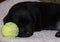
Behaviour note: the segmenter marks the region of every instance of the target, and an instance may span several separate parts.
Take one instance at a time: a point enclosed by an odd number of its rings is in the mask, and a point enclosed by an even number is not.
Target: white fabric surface
[[[34,35],[30,37],[27,38],[18,38],[17,36],[16,38],[9,39],[2,36],[1,29],[2,29],[3,21],[2,20],[3,20],[4,16],[6,16],[7,13],[7,14],[12,5],[13,6],[15,4],[19,2],[22,2],[22,1],[29,1],[29,0],[7,0],[7,1],[0,3],[0,42],[60,42],[60,38],[57,38],[55,37],[55,34],[57,31],[46,30],[48,31],[44,30],[44,31],[36,32],[34,33]],[[30,0],[30,1],[36,1],[36,0]],[[38,0],[37,1],[38,1]]]

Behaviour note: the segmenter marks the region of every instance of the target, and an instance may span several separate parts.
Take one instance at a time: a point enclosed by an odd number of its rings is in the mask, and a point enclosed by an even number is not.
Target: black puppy
[[[4,21],[4,24],[8,22],[13,22],[17,24],[19,28],[19,32],[18,37],[28,37],[32,35],[34,35],[32,34],[36,31],[45,30],[58,30],[59,32],[57,32],[55,36],[58,37],[60,37],[60,29],[59,27],[58,29],[56,24],[58,24],[56,23],[60,21],[60,4],[47,3],[41,2],[22,2],[20,3],[19,3],[15,5],[10,9],[8,13],[5,17],[3,21]]]

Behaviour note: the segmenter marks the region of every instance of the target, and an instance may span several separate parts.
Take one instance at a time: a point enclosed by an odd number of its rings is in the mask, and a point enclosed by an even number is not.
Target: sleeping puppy
[[[18,3],[13,6],[9,11],[7,15],[5,16],[3,20],[4,24],[8,22],[12,22],[16,23],[19,28],[19,32],[18,37],[28,37],[32,36],[34,32],[44,30],[58,30],[59,32],[58,31],[55,35],[56,37],[60,37],[60,28],[58,25],[60,20],[60,4],[51,3],[39,2],[20,2],[22,3]]]

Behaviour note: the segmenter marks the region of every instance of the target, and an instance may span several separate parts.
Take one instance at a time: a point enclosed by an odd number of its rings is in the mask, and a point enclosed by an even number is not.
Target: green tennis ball
[[[18,27],[15,23],[11,22],[9,22],[5,24],[2,28],[2,35],[5,37],[10,38],[14,38],[18,35],[19,31]]]

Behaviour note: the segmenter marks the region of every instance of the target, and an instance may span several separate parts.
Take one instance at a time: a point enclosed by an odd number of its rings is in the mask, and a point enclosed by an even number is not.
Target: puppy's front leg
[[[18,25],[19,27],[19,32],[20,30],[18,37],[28,37],[32,35],[33,35],[33,30],[32,25],[30,19],[25,18],[24,16],[24,18],[20,17],[23,19],[20,19],[20,24]],[[27,22],[26,23],[26,21],[27,21]]]

